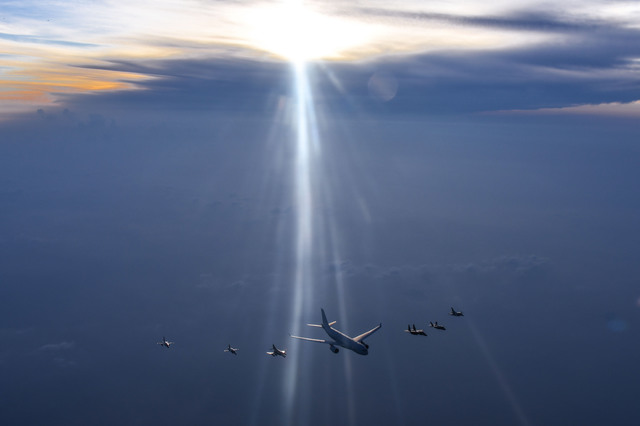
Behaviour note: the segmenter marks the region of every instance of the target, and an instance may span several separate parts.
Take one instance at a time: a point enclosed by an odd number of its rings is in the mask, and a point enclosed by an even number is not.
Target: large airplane
[[[455,311],[453,307],[451,307],[451,312],[449,314],[453,316],[464,316],[463,312],[461,311]]]
[[[408,325],[407,331],[406,329],[405,332],[408,332],[413,335],[420,335],[427,336],[427,334],[421,329],[416,329],[415,324],[414,324],[412,330],[411,326]]]
[[[272,351],[266,352],[268,354],[274,357],[279,356],[286,358],[286,350],[279,350],[273,343],[272,347]]]
[[[162,342],[157,342],[157,344],[163,346],[167,348],[171,348],[169,347],[175,342],[171,342],[167,341],[165,337],[163,335],[163,339]]]
[[[363,340],[381,328],[381,324],[370,330],[356,337],[352,338],[333,328],[332,325],[336,323],[336,321],[329,323],[323,309],[321,309],[322,317],[322,324],[306,324],[313,327],[319,327],[323,328],[330,338],[331,340],[315,339],[290,335],[293,338],[314,342],[328,344],[331,351],[336,354],[339,352],[338,346],[351,350],[362,355],[367,355],[369,346]]]
[[[229,343],[228,348],[225,349],[224,352],[229,352],[235,355],[237,355],[238,348],[233,348]]]

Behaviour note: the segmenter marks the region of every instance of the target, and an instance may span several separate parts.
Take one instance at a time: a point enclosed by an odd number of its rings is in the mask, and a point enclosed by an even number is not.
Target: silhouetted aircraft
[[[417,330],[414,323],[412,330],[411,326],[408,325],[408,329],[404,331],[408,332],[413,335],[420,335],[427,336],[427,334],[423,331],[425,330],[419,329]]]
[[[338,330],[331,327],[336,321],[329,323],[327,320],[324,310],[321,308],[322,318],[322,324],[306,324],[310,326],[323,328],[331,339],[332,340],[315,339],[290,335],[293,338],[314,342],[328,344],[331,351],[336,354],[339,352],[338,346],[351,350],[362,355],[367,355],[369,346],[363,340],[381,328],[381,324],[370,330],[356,337],[352,338],[344,334]]]
[[[224,350],[225,352],[229,352],[235,355],[237,355],[237,352],[239,349],[231,347],[230,344],[227,346],[229,347]]]
[[[446,329],[443,325],[439,325],[437,321],[434,323],[430,322],[430,327],[432,327],[436,329],[442,330],[446,330]]]
[[[168,348],[175,342],[170,342],[166,340],[166,339],[163,335],[163,339],[162,342],[157,342],[157,344],[163,346],[167,348]]]
[[[451,307],[451,313],[450,311],[449,315],[456,316],[464,316],[463,312],[461,311],[455,311],[453,307]]]
[[[274,357],[279,356],[283,357],[284,359],[286,356],[286,350],[279,350],[273,343],[272,347],[272,351],[266,353]]]

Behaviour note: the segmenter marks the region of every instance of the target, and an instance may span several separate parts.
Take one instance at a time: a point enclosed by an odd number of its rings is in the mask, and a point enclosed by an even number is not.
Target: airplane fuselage
[[[334,341],[333,345],[338,346],[351,350],[359,354],[364,355],[368,355],[368,349],[363,343],[354,341],[353,339],[328,325],[323,324],[322,328],[324,329],[328,336],[332,338]]]

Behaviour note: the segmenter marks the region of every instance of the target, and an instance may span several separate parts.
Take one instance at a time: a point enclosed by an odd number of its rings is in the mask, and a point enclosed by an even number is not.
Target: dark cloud
[[[278,62],[217,58],[216,59],[143,61],[137,62],[113,60],[98,68],[100,69],[140,74],[153,77],[144,81],[131,80],[127,82],[138,88],[134,90],[127,90],[96,95],[57,95],[61,102],[74,110],[107,111],[117,116],[119,111],[136,111],[137,115],[143,116],[169,110],[177,113],[193,111],[204,111],[228,115],[236,113],[248,113],[263,114],[277,109],[281,97],[291,93],[291,68],[286,64]],[[97,68],[95,65],[86,68]]]
[[[465,27],[472,27],[496,29],[506,29],[514,31],[537,31],[546,33],[551,32],[583,31],[596,29],[599,25],[607,25],[593,20],[578,21],[573,19],[566,19],[542,10],[523,10],[500,16],[487,16],[438,13],[418,12],[365,7],[359,8],[354,14],[382,18],[400,18],[404,25],[422,25],[426,22],[434,22],[450,24]]]
[[[640,33],[634,30],[581,36],[571,40],[560,40],[546,44],[511,50],[434,53],[381,60],[356,67],[336,66],[333,71],[363,111],[392,114],[443,114],[516,109],[530,109],[616,102],[629,102],[640,99],[640,85],[633,60],[640,56]],[[399,81],[397,94],[391,101],[381,104],[371,103],[364,83],[375,71],[384,71]]]

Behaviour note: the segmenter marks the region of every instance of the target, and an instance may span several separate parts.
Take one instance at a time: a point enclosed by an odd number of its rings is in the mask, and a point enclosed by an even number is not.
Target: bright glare
[[[282,58],[295,62],[317,59],[338,59],[343,57],[346,51],[358,46],[366,44],[370,30],[365,26],[355,21],[348,21],[339,17],[324,15],[313,9],[305,6],[302,1],[288,0],[275,5],[267,5],[254,7],[245,17],[246,23],[250,29],[250,44],[261,49],[272,53]]]

